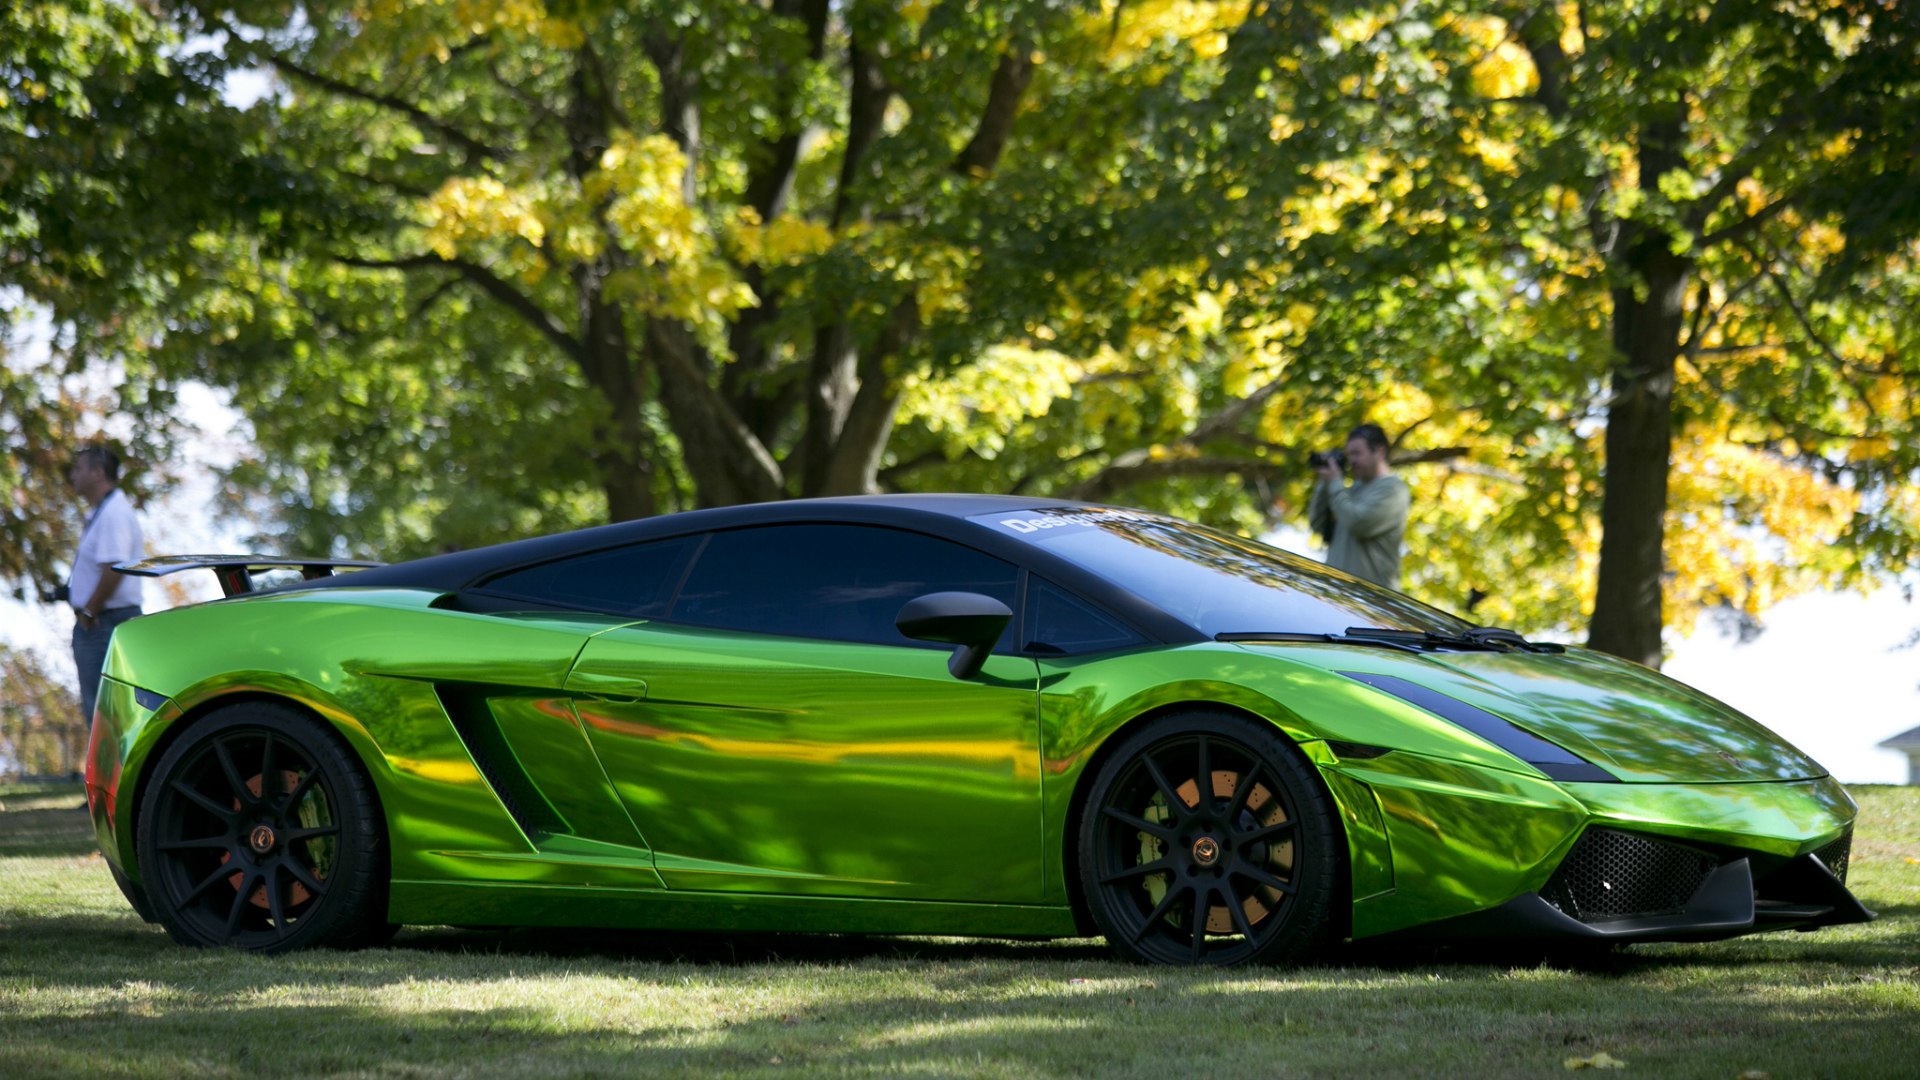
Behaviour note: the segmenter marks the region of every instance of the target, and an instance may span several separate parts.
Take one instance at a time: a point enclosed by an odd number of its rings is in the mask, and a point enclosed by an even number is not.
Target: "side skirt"
[[[402,881],[391,883],[389,918],[391,922],[420,925],[490,925],[606,928],[610,929],[852,933],[1062,937],[1080,936],[1070,907],[803,897],[758,896],[738,893],[695,893],[596,887]]]

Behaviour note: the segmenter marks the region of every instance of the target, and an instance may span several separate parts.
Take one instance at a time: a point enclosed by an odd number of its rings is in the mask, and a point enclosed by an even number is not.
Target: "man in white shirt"
[[[75,456],[69,474],[71,487],[88,502],[91,508],[68,583],[68,598],[77,615],[72,640],[85,724],[91,722],[104,661],[114,628],[141,613],[141,579],[124,575],[111,568],[117,563],[136,561],[144,557],[140,526],[128,498],[118,489],[119,459],[106,447],[83,447]]]

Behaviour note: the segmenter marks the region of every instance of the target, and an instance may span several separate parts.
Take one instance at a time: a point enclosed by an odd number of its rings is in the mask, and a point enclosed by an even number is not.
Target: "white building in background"
[[[1909,761],[1909,774],[1907,784],[1920,786],[1920,727],[1916,727],[1877,744],[1883,748],[1897,750],[1906,754]]]

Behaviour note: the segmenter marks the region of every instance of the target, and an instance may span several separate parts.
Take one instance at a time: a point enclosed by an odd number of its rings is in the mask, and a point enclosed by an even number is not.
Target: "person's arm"
[[[1310,500],[1308,511],[1309,526],[1315,534],[1330,542],[1333,529],[1334,518],[1332,506],[1332,493],[1339,488],[1337,481],[1331,480],[1322,472],[1314,487]]]
[[[1410,492],[1404,482],[1393,482],[1383,479],[1358,488],[1346,488],[1332,495],[1332,508],[1352,537],[1370,539],[1397,530],[1403,530],[1410,510]]]
[[[124,575],[112,568],[113,563],[102,563],[99,582],[88,600],[76,608],[77,617],[90,629],[97,621],[106,604],[117,588]]]

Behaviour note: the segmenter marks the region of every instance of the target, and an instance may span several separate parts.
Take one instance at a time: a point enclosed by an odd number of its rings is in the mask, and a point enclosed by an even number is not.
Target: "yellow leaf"
[[[1538,84],[1538,75],[1530,56],[1523,47],[1512,41],[1503,41],[1472,68],[1471,79],[1474,90],[1487,98],[1506,99],[1522,97],[1532,93]]]

